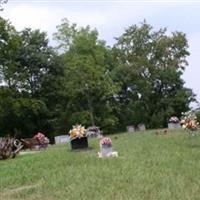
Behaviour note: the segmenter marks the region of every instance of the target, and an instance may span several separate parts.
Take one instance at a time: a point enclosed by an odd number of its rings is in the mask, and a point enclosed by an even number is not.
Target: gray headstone
[[[127,132],[135,132],[135,127],[132,125],[128,126],[127,127]]]
[[[65,135],[60,135],[62,136],[56,136],[55,139],[55,144],[64,144],[69,142],[69,136]]]
[[[108,147],[107,147],[103,145],[101,145],[101,153],[102,157],[108,157],[113,151],[112,146]]]
[[[168,128],[170,129],[174,129],[181,128],[181,127],[180,123],[168,123]]]
[[[145,131],[146,129],[145,124],[139,124],[138,126],[138,130],[141,131]]]

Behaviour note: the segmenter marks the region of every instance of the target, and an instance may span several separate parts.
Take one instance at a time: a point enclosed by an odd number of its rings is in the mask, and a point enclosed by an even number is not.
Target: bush
[[[197,121],[200,123],[200,110],[196,112]]]

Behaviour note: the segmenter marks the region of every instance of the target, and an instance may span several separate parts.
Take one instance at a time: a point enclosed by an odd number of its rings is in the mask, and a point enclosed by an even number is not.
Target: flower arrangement
[[[110,157],[118,157],[118,153],[117,151],[113,151],[112,146],[112,142],[110,138],[106,137],[105,137],[101,139],[100,142],[100,152],[98,152],[98,156],[99,158]]]
[[[34,139],[36,139],[42,144],[49,144],[49,140],[46,136],[45,138],[45,135],[39,132],[34,136]]]
[[[88,127],[86,130],[86,133],[88,137],[96,137],[101,136],[102,132],[99,127],[93,126],[92,127]]]
[[[106,137],[105,137],[101,139],[100,144],[102,146],[111,147],[112,145],[112,140],[110,138]]]
[[[176,116],[172,116],[169,120],[169,123],[179,123],[180,122],[178,118]]]
[[[80,125],[76,125],[72,127],[74,128],[69,131],[70,139],[72,140],[78,138],[86,137],[86,130],[84,126]]]
[[[194,131],[198,129],[199,127],[199,123],[197,122],[197,118],[194,112],[190,111],[189,112],[183,113],[183,117],[181,121],[182,127],[183,128],[190,131]]]

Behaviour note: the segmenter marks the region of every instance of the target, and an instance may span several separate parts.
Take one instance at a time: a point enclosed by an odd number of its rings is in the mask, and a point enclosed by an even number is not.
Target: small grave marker
[[[69,136],[65,135],[59,135],[61,136],[57,136],[53,139],[55,139],[55,144],[64,144],[69,142]]]
[[[131,125],[129,126],[127,126],[127,132],[135,132],[135,126]]]
[[[145,131],[146,129],[145,124],[139,124],[138,127],[138,131]]]
[[[168,128],[170,129],[174,129],[181,128],[181,127],[180,123],[168,123]]]

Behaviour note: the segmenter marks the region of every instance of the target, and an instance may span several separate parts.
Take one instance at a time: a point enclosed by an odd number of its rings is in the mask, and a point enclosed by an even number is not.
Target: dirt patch
[[[42,181],[41,181],[37,183],[32,185],[26,185],[19,187],[11,189],[7,189],[1,192],[0,195],[0,200],[4,200],[4,199],[8,200],[12,200],[17,199],[12,196],[18,193],[25,191],[23,190],[28,190],[37,188],[42,185]]]
[[[33,154],[41,152],[39,151],[22,151],[18,154],[22,155]]]

